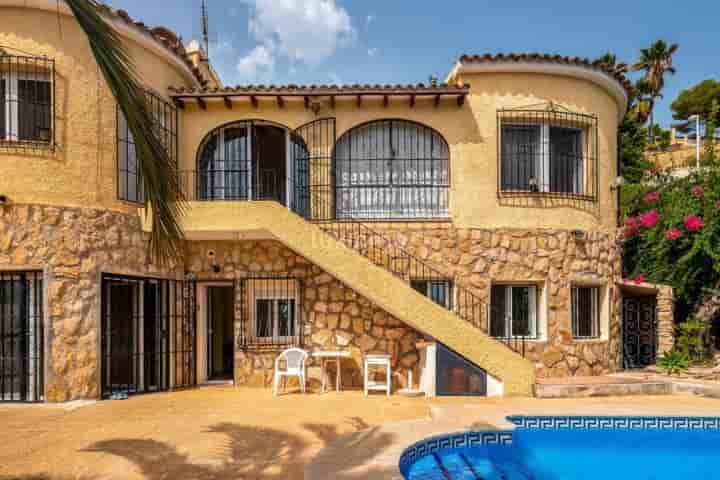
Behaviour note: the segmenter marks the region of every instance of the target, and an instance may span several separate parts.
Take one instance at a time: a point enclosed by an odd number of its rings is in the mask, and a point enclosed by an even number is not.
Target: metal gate
[[[41,402],[44,396],[43,325],[43,304],[42,297],[43,285],[42,274],[38,272],[0,272],[0,402]]]
[[[329,117],[315,120],[299,127],[291,135],[292,171],[288,174],[291,191],[291,209],[299,215],[309,220],[334,220],[334,212],[333,167],[332,160],[336,134],[336,123],[335,118]]]
[[[656,363],[657,341],[656,301],[654,297],[623,297],[623,358],[624,368],[641,368]]]
[[[102,366],[102,397],[106,398],[118,394],[133,394],[153,392],[196,386],[196,284],[191,281],[102,274],[101,332]]]

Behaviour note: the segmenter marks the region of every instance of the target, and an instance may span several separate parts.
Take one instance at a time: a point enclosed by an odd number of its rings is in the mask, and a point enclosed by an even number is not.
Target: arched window
[[[243,122],[221,128],[211,133],[202,146],[198,160],[197,185],[200,199],[207,200],[245,200],[250,199],[252,146],[250,131],[250,124]]]
[[[409,219],[422,218],[439,218],[448,216],[448,208],[450,177],[448,144],[435,130],[420,124],[403,120],[380,120],[361,125],[346,132],[337,142],[334,155],[335,169],[335,197],[337,218]]]

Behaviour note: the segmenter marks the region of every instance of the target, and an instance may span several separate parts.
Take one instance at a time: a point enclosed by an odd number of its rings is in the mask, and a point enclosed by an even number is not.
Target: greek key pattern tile
[[[631,416],[627,417],[605,416],[509,416],[508,420],[519,428],[536,429],[720,429],[720,417],[691,417]]]
[[[464,432],[427,438],[412,445],[405,450],[401,456],[400,461],[400,468],[406,467],[410,465],[420,458],[430,455],[441,450],[458,448],[462,448],[486,445],[508,444],[512,443],[512,433],[507,431],[475,431],[471,432]]]

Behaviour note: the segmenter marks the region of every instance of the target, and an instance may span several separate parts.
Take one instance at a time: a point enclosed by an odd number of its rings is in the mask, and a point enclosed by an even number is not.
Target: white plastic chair
[[[306,392],[305,379],[305,362],[308,356],[307,352],[298,348],[291,348],[284,351],[276,358],[274,368],[273,395],[277,395],[279,385],[282,377],[298,377],[302,393]],[[284,370],[280,370],[280,362],[284,360],[286,365]]]

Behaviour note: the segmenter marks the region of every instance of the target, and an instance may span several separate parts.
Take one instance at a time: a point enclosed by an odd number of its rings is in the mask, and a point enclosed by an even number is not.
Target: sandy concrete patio
[[[426,400],[379,396],[363,397],[361,391],[302,396],[294,394],[273,398],[269,390],[212,387],[203,389],[135,397],[128,400],[98,402],[74,410],[48,405],[20,406],[0,406],[0,423],[5,441],[0,444],[0,479],[172,479],[302,479],[304,465],[317,453],[340,435],[370,428],[387,422],[428,417],[429,407]],[[383,449],[391,439],[386,439],[376,446]]]
[[[64,406],[0,406],[0,420],[6,440],[0,447],[0,479],[166,479],[170,480],[211,479],[327,479],[358,480],[399,478],[397,463],[400,453],[410,443],[431,435],[465,429],[505,427],[504,416],[511,414],[579,414],[720,415],[720,400],[686,396],[569,399],[565,400],[520,398],[444,398],[434,399],[373,396],[365,399],[360,392],[280,396],[274,399],[268,390],[217,387],[173,393],[142,396],[123,401],[99,402],[75,408]]]

